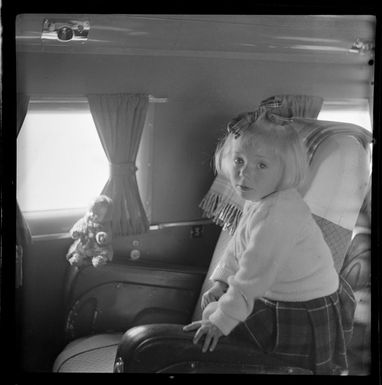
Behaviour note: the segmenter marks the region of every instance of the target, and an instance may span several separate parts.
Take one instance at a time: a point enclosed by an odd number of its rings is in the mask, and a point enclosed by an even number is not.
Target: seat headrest
[[[367,192],[369,184],[371,167],[370,164],[370,154],[367,148],[364,148],[358,140],[351,136],[338,134],[329,137],[324,140],[316,150],[310,165],[310,171],[306,183],[301,192],[312,213],[344,228],[352,231],[354,227],[361,207]]]

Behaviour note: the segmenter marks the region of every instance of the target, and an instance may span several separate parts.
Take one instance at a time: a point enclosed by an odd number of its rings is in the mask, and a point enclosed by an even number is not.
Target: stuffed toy
[[[113,257],[112,240],[112,229],[111,225],[112,215],[112,200],[103,194],[96,198],[83,218],[79,219],[70,230],[71,236],[74,240],[67,253],[66,258],[71,265],[79,267],[90,265],[97,267],[101,266],[111,261]]]

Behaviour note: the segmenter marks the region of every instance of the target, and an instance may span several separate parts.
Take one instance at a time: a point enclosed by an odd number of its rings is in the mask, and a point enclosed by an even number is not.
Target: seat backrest
[[[348,249],[350,245],[354,228],[362,205],[369,187],[371,165],[369,149],[364,147],[355,137],[349,135],[337,134],[328,137],[317,147],[311,160],[309,174],[305,184],[300,191],[311,210],[314,218],[320,227],[326,241],[331,249],[336,270],[340,272]],[[201,313],[200,302],[201,296],[212,284],[209,277],[219,260],[231,237],[228,231],[222,231],[216,246],[193,316],[193,320],[201,319]]]
[[[301,192],[304,198],[321,229],[325,239],[332,251],[335,267],[338,272],[341,270],[345,256],[350,244],[354,228],[362,205],[369,187],[370,175],[370,153],[356,138],[346,135],[337,134],[326,139],[316,151],[312,160],[307,185]]]

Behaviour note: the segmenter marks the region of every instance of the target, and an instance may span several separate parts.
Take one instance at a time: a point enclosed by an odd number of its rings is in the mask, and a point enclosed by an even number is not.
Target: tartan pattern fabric
[[[343,265],[346,253],[349,247],[351,242],[352,232],[348,229],[342,227],[322,217],[312,214],[313,217],[320,228],[323,234],[324,238],[330,249],[332,253],[333,258],[336,271],[339,273]]]
[[[277,109],[281,107],[283,103],[282,99],[278,97],[272,97],[263,101],[262,101],[257,109],[253,111],[240,114],[235,118],[230,121],[227,126],[227,132],[234,135],[235,139],[240,136],[241,131],[248,126],[248,124],[256,121],[260,115],[267,111],[272,111],[273,109]],[[286,119],[289,121],[289,119],[285,118]]]
[[[281,97],[277,96],[274,96],[267,99],[263,100],[260,104],[259,108],[268,108],[266,109],[278,108],[282,106],[283,101]]]
[[[273,301],[263,298],[256,300],[253,311],[247,320],[234,329],[231,334],[240,339],[252,340],[258,348],[292,366],[296,366],[312,370],[316,374],[340,374],[348,369],[346,353],[346,348],[351,338],[353,327],[353,320],[356,303],[351,287],[341,276],[339,290],[331,295],[305,302],[295,302]]]
[[[282,95],[278,95],[272,96],[264,100],[260,103],[260,107],[263,106],[267,106],[267,108],[273,112],[277,112],[281,116],[288,118],[301,117],[307,118],[316,119],[322,107],[323,102],[323,98],[318,96],[306,95],[291,95],[286,94]],[[273,111],[274,108],[277,111]]]

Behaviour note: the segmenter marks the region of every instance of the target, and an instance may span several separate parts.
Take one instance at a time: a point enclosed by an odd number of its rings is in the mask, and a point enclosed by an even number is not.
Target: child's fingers
[[[202,298],[201,305],[201,309],[204,310],[204,309],[208,304],[209,303],[208,298],[207,296],[203,296]]]
[[[202,309],[203,311],[205,307],[212,301],[211,294],[207,292],[207,293],[204,294],[202,298]]]
[[[208,351],[208,349],[210,345],[212,337],[210,330],[209,332],[207,332],[204,342],[202,350],[202,352],[204,352]]]
[[[216,347],[219,340],[219,337],[215,335],[212,340],[210,347],[210,351],[212,352],[215,348]]]
[[[190,331],[198,329],[201,325],[201,321],[195,321],[183,327],[183,331]]]
[[[209,331],[205,329],[207,328],[205,328],[201,326],[200,326],[198,330],[196,332],[193,339],[193,343],[196,344],[197,344],[199,340],[202,336],[208,332]]]

